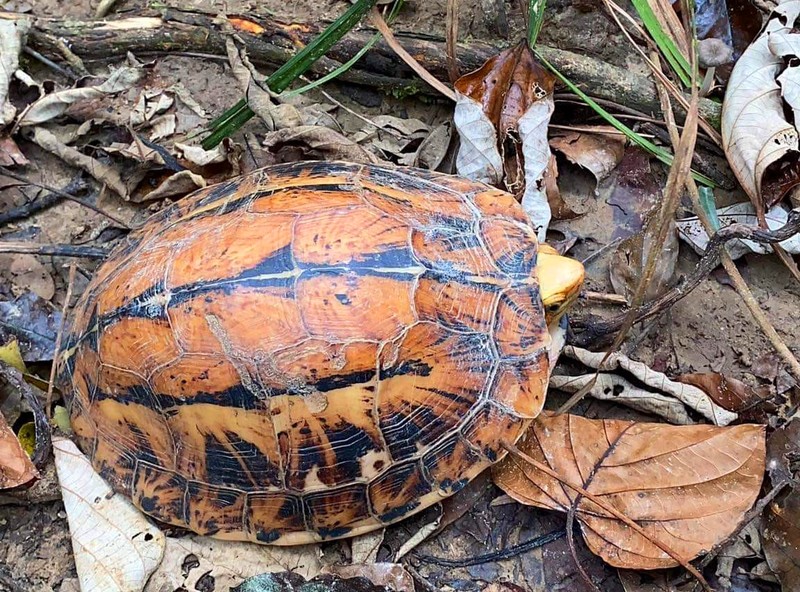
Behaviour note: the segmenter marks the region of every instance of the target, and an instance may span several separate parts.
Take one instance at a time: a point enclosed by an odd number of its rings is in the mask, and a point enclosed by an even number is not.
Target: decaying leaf
[[[453,143],[454,136],[451,122],[447,120],[432,130],[430,134],[422,141],[414,156],[412,166],[424,168],[431,170],[440,170],[440,166],[450,154]]]
[[[324,574],[307,581],[300,575],[290,572],[263,574],[249,579],[236,588],[232,588],[230,592],[318,592],[322,591],[329,592],[387,592],[387,588],[381,585],[375,585],[366,578],[356,577],[345,579],[332,575]],[[404,592],[404,589],[398,589],[398,592]]]
[[[676,377],[676,381],[696,386],[701,389],[718,404],[725,409],[738,414],[746,412],[763,401],[768,396],[768,392],[760,393],[740,380],[715,372],[689,373]]]
[[[21,19],[0,19],[0,128],[12,121],[16,113],[16,109],[8,99],[11,78],[18,69],[20,53],[24,44],[24,40],[31,25],[31,20],[27,18]]]
[[[148,581],[144,592],[161,592],[165,590],[202,590],[202,579],[213,581],[217,590],[228,590],[249,578],[268,572],[290,571],[309,578],[319,574],[322,566],[319,547],[315,545],[308,545],[287,547],[256,545],[251,543],[209,539],[205,537],[192,535],[176,538],[168,537],[163,559]]]
[[[785,591],[800,590],[800,493],[794,488],[768,505],[764,511],[762,527],[762,546],[769,566],[777,576]]]
[[[6,136],[7,137],[0,137],[0,166],[23,166],[28,164],[29,162],[25,156],[21,151],[14,140],[10,137]]]
[[[798,464],[800,460],[800,418],[796,417],[774,431],[769,438],[767,445],[767,469],[773,486],[789,483],[800,468]]]
[[[0,413],[0,490],[21,486],[38,477],[39,474],[28,455],[24,450],[16,436],[6,422],[4,416]]]
[[[593,352],[573,346],[566,346],[563,351],[564,356],[578,361],[590,368],[601,371],[597,383],[592,389],[591,394],[599,399],[608,399],[650,413],[655,413],[678,423],[687,423],[688,414],[669,402],[670,399],[700,414],[717,425],[727,425],[736,420],[739,416],[719,405],[701,389],[691,385],[671,380],[664,374],[651,369],[645,364],[631,359],[620,353],[612,353],[604,363],[605,352]],[[569,392],[576,392],[594,378],[595,372],[581,376],[564,376],[554,375],[551,379],[551,385]],[[617,372],[624,372],[635,380],[628,380]]]
[[[612,239],[623,239],[641,232],[644,228],[653,211],[662,201],[662,186],[657,176],[651,167],[649,155],[637,146],[630,145],[625,148],[623,157],[616,170],[615,183],[608,201],[612,207],[613,219]]]
[[[24,373],[26,369],[25,365],[17,339],[13,338],[0,347],[0,361],[11,366]]]
[[[547,137],[547,128],[554,109],[553,97],[554,79],[536,60],[526,41],[522,41],[518,45],[491,58],[479,69],[458,79],[455,84],[457,101],[454,113],[454,123],[461,141],[455,167],[460,175],[506,189],[518,197],[537,231],[543,241],[552,215],[546,196],[544,175],[551,155]]]
[[[0,277],[11,285],[13,294],[22,294],[30,291],[45,300],[51,300],[55,293],[55,285],[52,277],[46,268],[34,255],[26,254],[0,254]]]
[[[698,254],[702,255],[708,246],[709,238],[703,226],[697,217],[689,217],[676,222],[680,238],[687,242]],[[735,223],[753,226],[758,226],[758,220],[755,208],[749,201],[717,209],[717,214],[722,227]],[[748,253],[766,254],[773,252],[770,245],[742,239],[735,239],[726,243],[726,247],[732,259],[737,259]],[[788,210],[783,204],[778,204],[765,213],[767,227],[774,230],[786,224],[788,220]],[[800,254],[800,236],[796,235],[780,243],[781,247],[790,254]]]
[[[370,564],[332,565],[323,569],[323,573],[329,573],[345,580],[353,578],[366,578],[375,586],[395,592],[415,592],[414,581],[411,575],[400,563],[372,563]]]
[[[115,94],[133,87],[143,77],[143,71],[141,67],[122,66],[111,73],[107,80],[96,86],[87,86],[62,90],[45,95],[35,102],[27,109],[18,122],[20,126],[38,125],[50,121],[63,114],[72,105],[79,102],[97,99],[106,95]]]
[[[784,112],[800,109],[800,95],[796,93],[799,69],[793,64],[800,56],[800,35],[792,31],[800,11],[800,0],[790,0],[779,4],[773,11],[762,33],[744,52],[736,64],[730,77],[723,105],[721,129],[724,148],[732,169],[754,205],[759,218],[793,188],[800,183],[800,170],[797,119],[790,123]]]
[[[645,302],[655,299],[670,288],[676,274],[675,270],[679,252],[679,245],[674,222],[670,221],[664,244],[656,244],[658,232],[658,216],[652,216],[641,233],[631,236],[620,243],[612,256],[609,266],[610,280],[615,292],[625,297],[629,304],[631,304],[648,262],[654,248],[658,249],[654,270],[644,295]]]
[[[0,301],[0,339],[5,340],[10,337],[15,337],[19,342],[24,361],[29,362],[48,361],[53,359],[56,335],[61,322],[61,312],[50,303],[32,292],[26,292],[12,301]]]
[[[368,163],[378,163],[379,159],[359,145],[338,132],[327,127],[302,125],[297,127],[280,129],[266,134],[262,145],[275,154],[284,151],[295,152],[293,160],[298,160],[297,156],[308,157],[321,160],[346,160],[351,162]]]
[[[596,126],[596,132],[585,131],[558,131],[551,135],[550,142],[551,148],[563,154],[569,161],[590,171],[598,183],[607,177],[617,166],[622,160],[625,150],[625,137],[609,126]]]
[[[566,482],[581,487],[636,522],[650,536],[689,560],[710,549],[729,535],[758,496],[764,471],[765,453],[764,426],[750,424],[722,427],[704,425],[680,426],[612,420],[592,420],[565,413],[557,416],[540,416],[518,444],[520,450],[554,470]],[[495,482],[512,497],[522,503],[565,512],[573,505],[586,542],[591,550],[613,566],[629,569],[657,569],[678,565],[673,558],[602,508],[523,460],[509,455],[492,470]]]
[[[123,496],[114,493],[106,483],[94,470],[90,462],[71,441],[65,438],[54,438],[53,445],[56,466],[65,509],[69,523],[76,568],[82,592],[137,592],[143,590],[147,579],[162,559],[166,539],[162,532],[156,527]]]

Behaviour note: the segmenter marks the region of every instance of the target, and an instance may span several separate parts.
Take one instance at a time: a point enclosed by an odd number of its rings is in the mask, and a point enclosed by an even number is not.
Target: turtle
[[[515,443],[543,407],[550,370],[550,332],[579,293],[584,273],[582,265],[537,242],[536,231],[512,194],[460,177],[411,168],[335,162],[304,161],[270,166],[197,191],[160,211],[115,246],[73,308],[57,366],[76,441],[111,487],[156,521],[212,537],[279,545],[305,544],[359,535],[404,519],[455,493],[506,454],[505,442]]]

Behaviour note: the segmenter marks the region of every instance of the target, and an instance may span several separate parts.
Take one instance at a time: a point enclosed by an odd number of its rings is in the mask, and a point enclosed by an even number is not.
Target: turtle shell
[[[220,538],[279,544],[296,544],[356,535],[393,523],[453,494],[505,454],[502,441],[515,442],[542,407],[547,385],[549,337],[535,273],[537,242],[528,218],[511,195],[478,183],[425,171],[339,163],[304,162],[270,167],[199,191],[158,214],[116,248],[94,277],[74,310],[60,365],[77,442],[111,486],[156,520]]]

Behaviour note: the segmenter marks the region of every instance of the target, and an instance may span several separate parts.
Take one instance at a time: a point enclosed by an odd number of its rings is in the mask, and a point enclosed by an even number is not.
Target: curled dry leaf
[[[727,410],[716,403],[700,388],[671,380],[664,374],[651,369],[645,364],[631,359],[620,353],[611,354],[604,363],[605,352],[593,352],[573,346],[566,346],[562,352],[565,356],[578,361],[590,368],[606,373],[616,371],[624,371],[654,393],[663,393],[672,397],[717,425],[727,425],[739,418],[737,414]],[[623,404],[630,404],[626,397],[618,397],[617,401]],[[611,385],[613,397],[616,382],[612,380]],[[588,374],[587,378],[595,375]],[[636,395],[635,391],[630,395]],[[654,399],[653,404],[658,403]]]
[[[28,455],[24,450],[16,436],[6,422],[4,416],[0,413],[0,490],[20,486],[38,478],[39,474]]]
[[[697,217],[690,217],[676,221],[680,238],[687,242],[698,254],[702,255],[707,247],[710,239],[703,226]],[[744,202],[717,209],[717,215],[722,227],[736,223],[754,226],[758,226],[758,220],[755,208],[751,203]],[[770,245],[742,239],[735,239],[727,243],[726,247],[732,259],[737,259],[748,253],[766,254],[773,252]],[[765,213],[766,226],[772,230],[780,228],[788,222],[788,210],[782,204],[778,204]],[[792,254],[800,254],[800,236],[793,236],[779,244],[785,251]]]
[[[54,438],[53,446],[57,471],[70,529],[74,558],[82,592],[141,592],[149,576],[160,562],[164,551],[165,536],[122,496],[115,494],[101,477],[93,469],[90,462],[71,441],[65,438]]]
[[[648,535],[689,560],[708,550],[729,536],[758,496],[764,471],[765,453],[764,427],[750,424],[722,427],[704,425],[680,426],[612,420],[592,420],[565,413],[558,416],[540,416],[518,444],[520,450],[554,470],[565,482],[581,487],[639,524]],[[548,475],[511,454],[492,469],[495,482],[508,494],[521,503],[567,512],[573,505],[585,540],[591,550],[613,566],[628,569],[658,569],[678,565],[669,555],[600,507]]]
[[[558,131],[551,135],[550,142],[550,147],[561,153],[571,162],[590,171],[598,183],[607,177],[617,166],[622,160],[625,150],[625,136],[620,134],[613,128],[609,126],[596,126],[596,132],[585,131]]]
[[[800,69],[794,64],[800,56],[800,34],[792,32],[800,10],[800,0],[790,0],[779,4],[773,11],[762,33],[743,53],[731,73],[723,105],[721,126],[723,145],[732,169],[754,205],[759,218],[793,188],[800,183],[800,171],[797,117],[787,120],[786,111],[800,112],[800,95],[797,91],[800,80]]]
[[[543,241],[551,217],[551,211],[547,198],[544,177],[551,155],[547,137],[548,124],[554,109],[553,95],[554,79],[536,60],[526,41],[522,41],[518,45],[491,58],[479,69],[458,79],[455,84],[457,100],[454,115],[454,123],[461,140],[455,166],[460,175],[506,189],[518,197]]]

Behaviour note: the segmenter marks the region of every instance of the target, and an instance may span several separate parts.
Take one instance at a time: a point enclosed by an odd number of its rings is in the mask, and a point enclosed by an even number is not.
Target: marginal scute
[[[110,485],[155,519],[208,536],[268,544],[300,544],[357,535],[396,522],[456,492],[507,452],[502,442],[515,442],[542,407],[546,388],[549,340],[535,274],[537,243],[524,211],[511,195],[470,181],[427,171],[404,171],[378,166],[323,162],[301,162],[272,167],[199,191],[162,211],[120,243],[84,292],[76,306],[58,366],[77,442]]]

